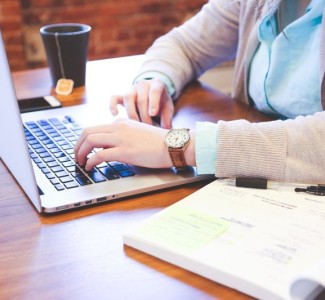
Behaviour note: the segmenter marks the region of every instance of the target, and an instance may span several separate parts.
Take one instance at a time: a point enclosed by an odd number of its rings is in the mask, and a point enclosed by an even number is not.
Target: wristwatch
[[[187,166],[184,154],[185,149],[189,143],[190,139],[190,136],[189,129],[185,128],[181,129],[172,129],[166,134],[165,138],[165,142],[168,148],[169,153],[174,166],[178,170],[182,170],[186,168]]]

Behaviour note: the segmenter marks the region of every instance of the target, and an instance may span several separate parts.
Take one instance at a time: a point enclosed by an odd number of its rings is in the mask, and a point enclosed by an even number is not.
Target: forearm
[[[230,122],[218,122],[218,157],[216,167],[216,176],[221,177],[249,176],[260,177],[265,177],[269,179],[290,182],[315,182],[319,183],[325,181],[325,112],[321,112],[311,116],[303,117],[299,117],[294,120],[277,121],[262,123],[252,123],[242,120]]]

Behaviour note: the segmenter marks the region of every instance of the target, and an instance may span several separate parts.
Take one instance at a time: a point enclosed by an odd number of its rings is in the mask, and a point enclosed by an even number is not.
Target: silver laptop
[[[191,168],[184,172],[178,174],[173,168],[156,170],[136,167],[118,162],[109,162],[100,164],[90,172],[85,172],[74,163],[73,150],[74,144],[83,127],[100,123],[111,122],[115,119],[106,109],[95,108],[91,105],[82,105],[20,114],[14,87],[9,67],[2,37],[0,32],[0,157],[23,189],[39,213],[52,213],[119,199],[129,196],[180,185],[210,178],[212,176],[197,176],[195,168]]]

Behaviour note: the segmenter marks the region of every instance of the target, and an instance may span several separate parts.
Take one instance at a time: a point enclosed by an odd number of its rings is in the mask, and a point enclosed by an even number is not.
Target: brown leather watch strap
[[[169,147],[169,149],[168,149],[173,163],[177,170],[181,170],[186,168],[187,166],[186,161],[184,155],[184,149],[182,148],[173,148]]]

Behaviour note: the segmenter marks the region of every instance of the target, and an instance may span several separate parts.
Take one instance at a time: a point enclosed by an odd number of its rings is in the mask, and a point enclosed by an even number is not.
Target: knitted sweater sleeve
[[[216,177],[234,177],[238,176],[265,177],[271,180],[291,182],[308,182],[325,183],[325,112],[319,112],[314,115],[305,117],[300,116],[293,120],[265,122],[263,123],[251,123],[244,120],[240,120],[228,122],[219,121],[218,126],[218,157],[216,165]]]

